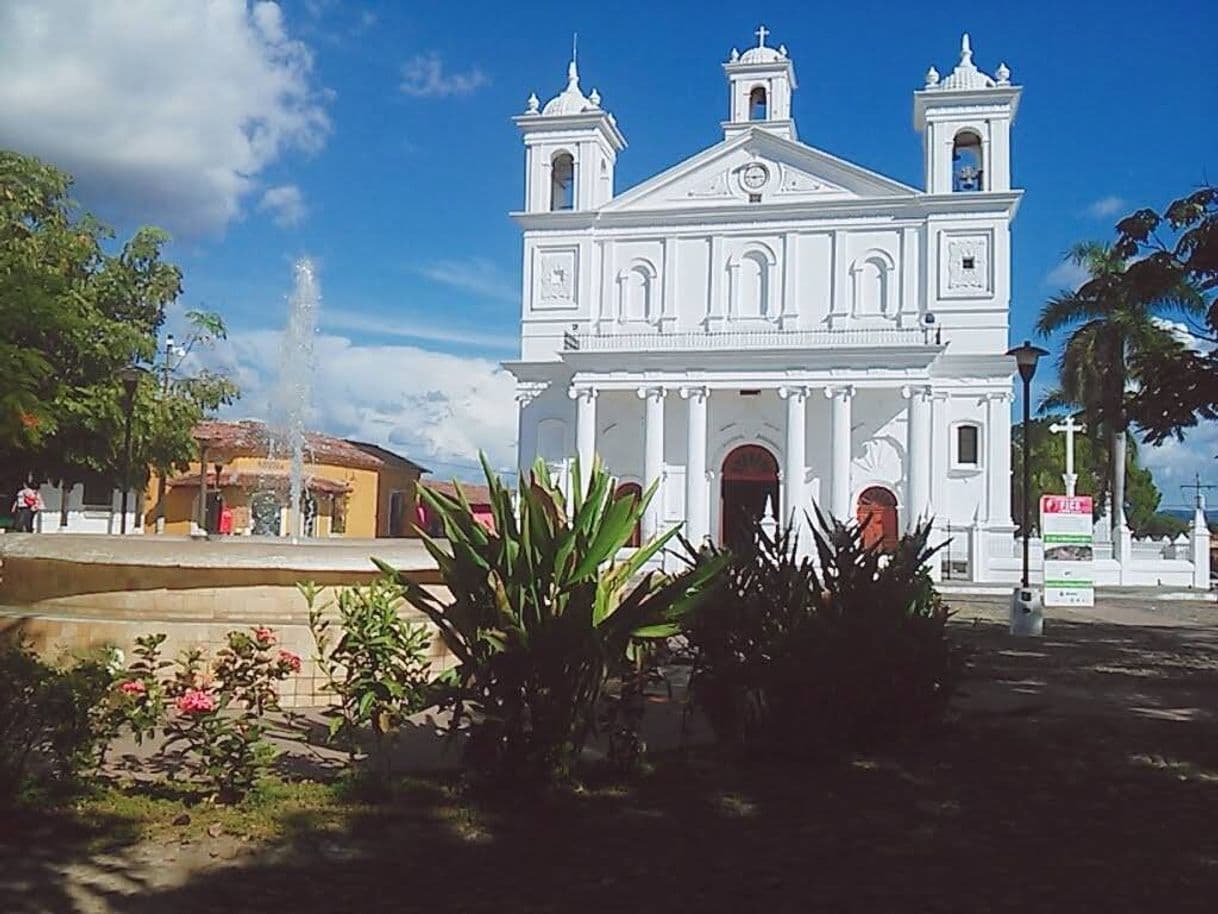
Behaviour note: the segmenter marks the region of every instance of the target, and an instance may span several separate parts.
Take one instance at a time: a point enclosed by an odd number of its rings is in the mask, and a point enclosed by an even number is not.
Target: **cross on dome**
[[[750,63],[769,63],[784,60],[787,55],[785,46],[774,48],[766,45],[766,40],[773,32],[761,24],[754,33],[758,38],[758,43],[756,47],[750,48],[741,55],[737,56],[736,48],[732,50],[731,62]]]

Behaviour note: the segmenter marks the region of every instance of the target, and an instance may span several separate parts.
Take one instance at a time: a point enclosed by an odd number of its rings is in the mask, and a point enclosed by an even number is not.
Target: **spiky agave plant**
[[[447,600],[402,575],[397,575],[407,600],[432,621],[458,665],[448,675],[441,705],[452,710],[452,729],[468,729],[466,764],[477,773],[499,781],[547,780],[566,775],[594,725],[596,703],[610,674],[623,667],[636,644],[677,634],[682,620],[697,607],[724,562],[702,562],[670,575],[646,567],[679,531],[671,529],[623,559],[618,558],[656,489],[654,485],[641,495],[614,494],[613,479],[597,461],[591,468],[585,485],[579,466],[575,466],[569,499],[552,480],[545,464],[537,461],[516,500],[483,458],[494,528],[480,524],[459,485],[454,498],[422,487],[420,496],[441,520],[444,538],[422,537],[451,596]]]

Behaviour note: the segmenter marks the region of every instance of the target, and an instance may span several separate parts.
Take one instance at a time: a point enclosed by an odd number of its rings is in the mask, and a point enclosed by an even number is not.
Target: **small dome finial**
[[[538,113],[540,104],[539,99],[535,92],[531,93],[527,101],[527,113],[532,114]]]
[[[573,57],[568,66],[567,76],[568,82],[568,88],[578,88],[579,77],[576,60]]]
[[[601,98],[599,91],[594,87],[589,96],[589,101],[594,108],[600,108]]]
[[[933,88],[938,86],[940,81],[940,72],[933,66],[931,66],[926,73],[925,84],[925,88]]]
[[[997,85],[1005,86],[1010,84],[1010,78],[1011,74],[1010,70],[1005,63],[1001,63],[995,72]]]
[[[972,63],[972,51],[969,33],[965,32],[962,37],[961,48],[961,63]]]
[[[740,56],[740,54],[737,48],[733,47],[730,54],[730,61],[734,62],[738,60]]]

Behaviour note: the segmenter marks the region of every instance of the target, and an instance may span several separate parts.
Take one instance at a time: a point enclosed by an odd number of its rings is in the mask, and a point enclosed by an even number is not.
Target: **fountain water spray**
[[[290,311],[282,345],[279,382],[276,393],[275,404],[281,425],[280,432],[285,448],[291,456],[289,503],[293,524],[289,534],[294,538],[304,533],[304,457],[306,424],[312,403],[312,384],[315,365],[313,341],[316,330],[320,293],[314,265],[310,258],[304,257],[294,263],[294,286],[289,301]]]

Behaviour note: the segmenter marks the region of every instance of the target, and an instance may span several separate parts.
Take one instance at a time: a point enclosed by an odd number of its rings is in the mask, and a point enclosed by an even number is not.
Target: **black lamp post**
[[[1026,590],[1029,586],[1029,537],[1030,489],[1031,485],[1029,453],[1030,418],[1030,385],[1040,357],[1048,354],[1046,350],[1035,346],[1026,339],[1022,345],[1009,350],[1006,355],[1015,358],[1019,373],[1023,383],[1022,458],[1022,516],[1021,520],[1022,540],[1022,573],[1021,586]]]
[[[123,386],[125,394],[124,408],[125,412],[124,446],[122,467],[120,533],[125,534],[127,530],[127,516],[130,480],[132,425],[134,406],[134,398],[141,376],[146,372],[137,366],[126,366],[117,373]]]

